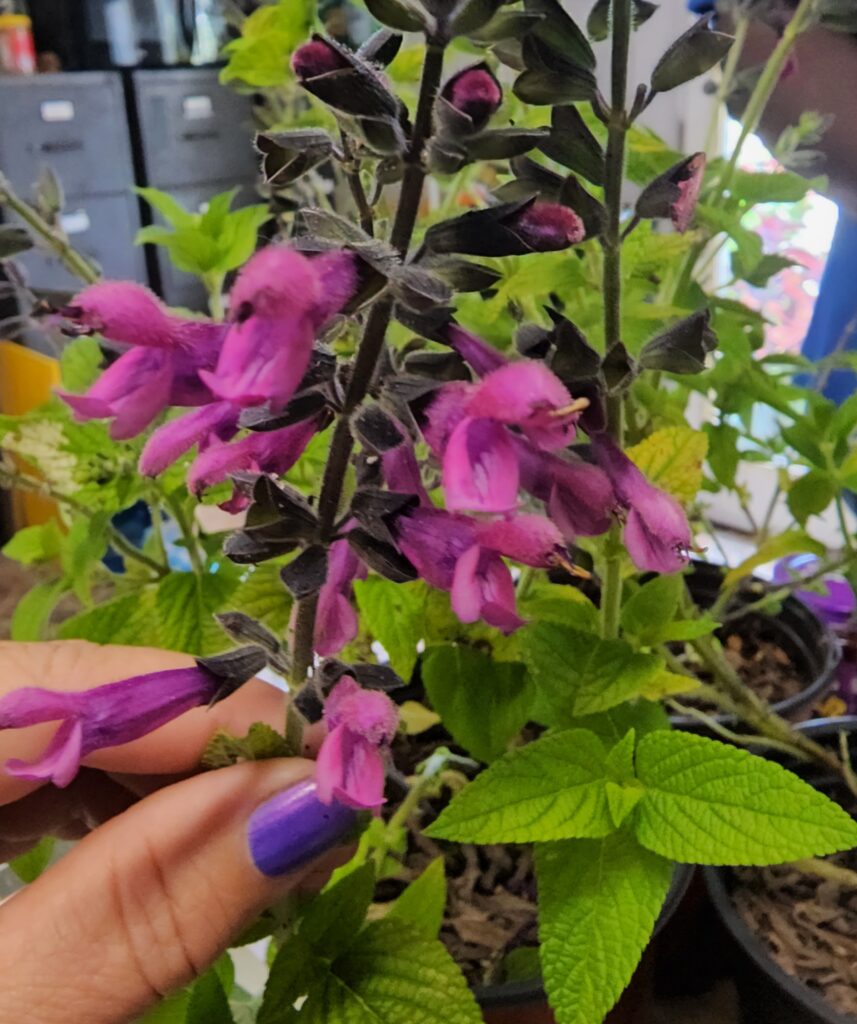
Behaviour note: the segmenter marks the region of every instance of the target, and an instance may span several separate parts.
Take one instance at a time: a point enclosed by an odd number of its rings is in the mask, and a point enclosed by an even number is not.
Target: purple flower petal
[[[516,611],[514,583],[508,568],[497,554],[475,545],[462,555],[456,566],[451,593],[451,604],[458,618],[465,623],[475,622],[481,619],[505,632],[512,632],[523,624]]]
[[[507,358],[498,350],[491,345],[457,325],[453,323],[448,329],[446,335],[446,341],[473,369],[479,377],[483,377],[508,364]]]
[[[475,543],[476,527],[474,520],[467,517],[432,508],[416,508],[399,517],[393,526],[400,549],[416,568],[419,573],[430,585],[447,591],[451,589],[456,565],[460,557]]]
[[[234,434],[238,427],[239,409],[226,401],[208,405],[172,420],[157,429],[148,440],[141,454],[139,465],[140,472],[147,476],[157,476],[176,461],[196,444],[203,445],[213,437],[224,439]]]
[[[467,416],[466,408],[475,390],[474,385],[461,381],[454,381],[444,385],[437,390],[425,413],[424,422],[421,427],[424,438],[435,456],[442,459],[451,435],[460,422]]]
[[[449,438],[443,461],[443,486],[447,507],[452,511],[470,510],[491,513],[507,512],[517,507],[519,479],[518,461],[511,436],[503,424],[492,419],[468,419],[461,421]]]
[[[52,781],[59,789],[68,786],[77,774],[82,756],[83,726],[78,719],[66,719],[60,726],[44,752],[36,761],[28,763],[18,759],[11,759],[6,762],[5,769],[8,775],[30,781]]]
[[[558,559],[568,558],[562,536],[556,525],[544,516],[533,514],[523,514],[478,525],[477,530],[478,543],[484,548],[488,548],[504,556],[533,567],[547,568],[559,564]]]

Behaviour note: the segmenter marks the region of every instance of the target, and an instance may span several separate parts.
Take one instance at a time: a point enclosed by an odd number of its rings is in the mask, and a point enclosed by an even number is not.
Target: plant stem
[[[601,242],[603,250],[603,286],[605,353],[621,340],[621,311],[622,187],[624,179],[626,136],[628,128],[628,115],[626,109],[628,64],[632,20],[631,15],[631,0],[612,0],[611,105],[608,120],[608,137],[605,160],[605,179],[604,190],[606,213]],[[601,619],[602,636],[606,639],[618,637],[621,606],[623,552],[619,525],[614,523],[607,540],[602,582]],[[624,420],[622,396],[617,395],[608,397],[608,428],[619,445],[623,444]]]
[[[200,577],[205,571],[191,522],[188,518],[182,505],[180,496],[168,499],[170,510],[177,523],[190,559],[193,572]]]
[[[63,233],[45,220],[35,208],[18,197],[7,178],[0,172],[0,206],[6,206],[21,218],[46,246],[56,254],[68,271],[88,285],[98,282],[101,276],[98,270],[82,255],[73,248]]]
[[[693,719],[704,725],[706,729],[719,736],[729,743],[740,746],[763,748],[776,750],[794,755],[795,751],[792,745],[777,740],[764,738],[759,736],[739,734],[727,728],[710,715],[698,708],[670,699],[667,703],[676,713]]]
[[[213,272],[203,276],[203,282],[207,292],[209,311],[212,318],[217,321],[223,321],[225,314],[223,299],[223,292],[224,276],[222,273]]]
[[[343,164],[343,170],[359,216],[359,221],[363,231],[371,237],[374,233],[374,216],[365,192],[360,175],[360,162],[354,156],[348,136],[343,130],[340,134],[344,157]]]
[[[813,875],[826,881],[832,881],[846,888],[857,889],[857,872],[840,866],[820,858],[808,858],[793,862],[790,866],[804,873]]]
[[[319,543],[330,544],[346,477],[346,470],[354,447],[349,418],[368,394],[393,313],[393,298],[387,294],[377,300],[368,313],[343,405],[334,433],[323,477],[319,502]],[[406,166],[390,240],[402,257],[406,256],[417,220],[426,172],[423,163],[423,150],[432,129],[433,108],[442,75],[444,47],[430,41],[427,46],[411,143],[405,158]],[[317,600],[315,596],[299,602],[294,633],[292,682],[298,686],[302,685],[312,664]]]

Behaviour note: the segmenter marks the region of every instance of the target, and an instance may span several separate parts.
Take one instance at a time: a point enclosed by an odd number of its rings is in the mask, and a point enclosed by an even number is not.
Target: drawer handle
[[[220,133],[215,129],[208,130],[190,131],[182,133],[181,137],[182,141],[192,142],[196,141],[215,140],[220,138]]]
[[[59,153],[80,151],[84,149],[84,144],[82,140],[71,140],[67,141],[46,141],[40,147],[43,153]]]

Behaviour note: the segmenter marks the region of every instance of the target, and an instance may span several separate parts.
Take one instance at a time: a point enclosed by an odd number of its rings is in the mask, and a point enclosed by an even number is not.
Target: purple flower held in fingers
[[[357,809],[378,810],[385,801],[384,792],[385,769],[390,746],[398,726],[398,713],[394,704],[383,692],[363,690],[351,676],[343,676],[325,700],[324,717],[328,732],[316,759],[316,794],[323,804],[338,802]]]
[[[146,674],[83,691],[70,693],[38,688],[26,688],[11,692],[0,700],[0,730],[22,728],[46,722],[59,722],[59,727],[40,758],[30,764],[16,759],[5,764],[7,774],[34,781],[51,780],[57,787],[65,787],[74,779],[83,759],[97,750],[131,742],[166,724],[192,708],[207,705],[222,695],[225,679],[197,663],[197,666]],[[265,660],[252,664],[247,678],[263,666]]]
[[[476,130],[483,128],[502,103],[502,90],[498,81],[485,64],[480,63],[462,70],[450,78],[441,90],[441,96],[455,109],[470,118]]]
[[[598,462],[609,476],[619,503],[627,510],[624,534],[624,543],[634,563],[640,570],[664,573],[675,572],[686,566],[692,544],[691,531],[684,511],[676,499],[655,487],[607,435],[597,435],[593,440],[593,451]]]

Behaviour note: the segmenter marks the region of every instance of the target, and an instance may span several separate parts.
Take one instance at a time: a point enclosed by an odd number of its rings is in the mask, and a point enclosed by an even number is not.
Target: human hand
[[[197,708],[135,742],[94,752],[72,784],[64,790],[0,774],[0,861],[17,856],[46,834],[85,839],[33,884],[0,907],[0,1020],[45,1024],[115,1024],[132,1021],[167,994],[203,972],[259,912],[296,887],[317,884],[343,856],[335,853],[272,879],[255,867],[247,839],[248,821],[261,804],[313,775],[313,762],[297,758],[244,764],[191,777],[211,736],[221,727],[241,736],[254,721],[283,722],[283,694],[254,679],[210,710]],[[194,664],[190,657],[143,648],[103,647],[82,642],[48,644],[0,644],[0,696],[28,685],[69,692],[84,690],[128,676]],[[56,722],[0,732],[0,765],[11,758],[33,761],[56,730]],[[308,851],[335,844],[338,834],[308,845]]]

